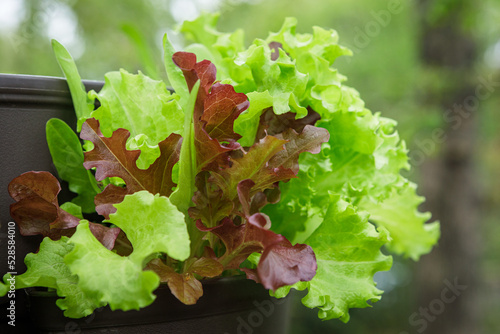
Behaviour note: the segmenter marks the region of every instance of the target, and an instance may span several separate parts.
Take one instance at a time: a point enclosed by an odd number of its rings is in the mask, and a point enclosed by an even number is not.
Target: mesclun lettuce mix
[[[57,290],[59,306],[67,317],[84,317],[103,305],[122,310],[138,309],[153,303],[155,288],[165,282],[176,297],[185,304],[194,304],[203,294],[201,279],[241,274],[260,283],[278,297],[284,297],[291,288],[308,291],[302,302],[309,308],[319,308],[319,318],[349,320],[349,308],[368,307],[368,302],[379,300],[382,292],[375,287],[373,274],[390,269],[393,258],[381,252],[381,248],[416,260],[429,251],[439,238],[439,223],[426,223],[430,215],[416,210],[423,199],[416,195],[416,186],[399,174],[409,167],[406,148],[394,129],[395,122],[367,110],[357,92],[344,84],[345,78],[332,66],[336,58],[351,52],[338,44],[337,33],[314,26],[312,34],[295,34],[296,20],[287,18],[281,30],[244,48],[242,32],[222,33],[216,30],[217,15],[207,14],[183,24],[180,30],[191,44],[182,52],[175,52],[168,39],[164,39],[165,65],[172,94],[164,82],[124,71],[107,73],[102,91],[86,93],[71,56],[57,41],[52,44],[72,93],[81,141],[66,123],[54,118],[47,123],[47,141],[58,173],[77,197],[59,206],[57,196],[61,188],[57,178],[46,172],[27,172],[14,179],[8,187],[14,201],[10,212],[23,235],[44,235],[38,253],[26,255],[27,272],[16,277],[16,288],[45,287]],[[94,212],[104,217],[101,222],[83,219]],[[96,98],[101,106],[94,110]]]

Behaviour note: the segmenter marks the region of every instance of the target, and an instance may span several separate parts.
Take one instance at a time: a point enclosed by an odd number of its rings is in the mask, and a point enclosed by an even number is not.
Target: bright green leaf
[[[127,195],[121,203],[114,205],[117,209],[116,213],[110,215],[110,222],[119,227],[124,231],[133,246],[134,250],[130,257],[131,260],[140,264],[145,259],[150,255],[157,252],[162,252],[177,260],[184,260],[190,255],[189,238],[184,220],[184,216],[170,201],[167,197],[152,194],[146,191],[140,191],[131,195]]]
[[[243,136],[238,142],[243,146],[252,146],[255,141],[261,115],[263,111],[273,105],[273,99],[268,90],[261,92],[251,92],[247,94],[250,104],[249,108],[241,114],[236,120],[234,124],[234,131]]]
[[[90,115],[99,120],[101,125],[101,130],[104,136],[110,137],[114,130],[121,128],[129,130],[132,138],[141,135],[147,135],[147,145],[154,147],[172,133],[182,134],[182,121],[184,116],[177,100],[178,96],[170,94],[163,82],[151,79],[141,73],[135,75],[122,70],[118,72],[110,72],[105,75],[105,84],[100,92],[92,94],[100,100],[101,106]],[[147,152],[144,156],[139,157],[138,164],[145,167],[150,158]]]
[[[101,191],[98,186],[93,174],[83,166],[84,156],[80,140],[73,130],[63,121],[59,119],[53,118],[48,121],[46,125],[46,134],[48,146],[55,166],[61,179],[67,182],[70,190],[79,195],[71,201],[81,207],[83,212],[90,213],[95,212],[94,197]]]
[[[388,230],[392,239],[388,245],[389,250],[397,254],[401,254],[416,261],[424,254],[427,254],[438,241],[440,234],[440,227],[438,222],[425,224],[432,217],[429,212],[423,213],[418,211],[418,207],[425,199],[416,194],[416,185],[410,182],[401,192],[393,191],[390,197],[385,200],[381,203],[377,203],[366,199],[359,204],[361,208],[370,212],[370,220],[383,227]]]
[[[319,318],[326,319],[339,318],[346,323],[349,319],[349,309],[369,307],[367,300],[374,302],[380,299],[381,291],[375,287],[373,276],[376,272],[389,270],[392,264],[392,258],[384,255],[380,252],[380,248],[388,241],[387,233],[383,231],[377,232],[374,226],[369,223],[367,214],[358,211],[351,205],[335,196],[333,196],[323,222],[305,242],[313,248],[316,255],[318,266],[317,274],[311,281],[302,284],[308,288],[308,293],[302,300],[305,305],[311,308],[319,307]]]
[[[63,259],[73,248],[72,244],[68,243],[68,238],[63,236],[60,240],[54,241],[46,236],[40,245],[40,250],[36,253],[31,253],[26,255],[25,262],[28,268],[26,272],[20,275],[15,276],[16,282],[16,289],[20,289],[28,287],[44,287],[56,289],[59,297],[65,297],[56,301],[56,304],[63,310],[66,317],[74,318],[78,318],[86,316],[92,313],[95,309],[105,304],[90,299],[80,288],[78,284],[78,277],[71,272],[69,268],[65,264]],[[96,240],[100,247],[104,247],[97,240]],[[4,281],[8,278],[6,274]]]
[[[165,68],[167,73],[168,79],[175,92],[184,100],[189,96],[189,92],[188,87],[183,74],[182,70],[178,67],[175,64],[172,60],[173,55],[176,52],[173,46],[169,40],[167,35],[165,34],[163,38],[164,56],[164,60]]]
[[[179,170],[178,185],[177,187],[170,197],[172,203],[183,213],[187,213],[188,208],[192,206],[192,202],[191,199],[194,193],[195,187],[195,178],[197,170],[196,159],[196,154],[194,142],[194,138],[193,113],[200,84],[199,80],[194,86],[186,103],[185,108],[184,125],[183,142],[181,148],[179,163]]]
[[[89,97],[83,84],[75,63],[68,51],[58,42],[56,40],[52,40],[52,47],[59,65],[61,68],[67,80],[76,114],[78,122],[78,131],[80,131],[81,125],[86,119],[90,117],[90,113],[94,110],[94,98]]]
[[[64,262],[78,277],[77,287],[84,291],[85,295],[95,303],[101,305],[109,304],[112,310],[120,309],[125,311],[133,309],[137,310],[150,304],[154,301],[155,297],[152,292],[159,286],[159,278],[154,272],[142,270],[142,264],[135,261],[131,261],[129,257],[123,257],[105,248],[91,233],[88,222],[83,222],[78,225],[76,232],[69,241],[74,247],[72,251],[64,257]],[[153,236],[155,231],[150,231]],[[141,221],[134,221],[140,224]]]

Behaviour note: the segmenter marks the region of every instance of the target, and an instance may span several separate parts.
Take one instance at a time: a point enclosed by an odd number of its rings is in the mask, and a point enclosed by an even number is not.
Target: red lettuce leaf
[[[96,208],[96,212],[100,215],[104,216],[106,219],[110,219],[109,215],[115,213],[117,209],[112,205],[116,204],[121,203],[126,195],[130,193],[128,189],[124,188],[111,184],[109,184],[103,191],[95,196],[94,201]]]
[[[166,282],[173,295],[180,301],[187,305],[194,305],[203,294],[203,290],[201,282],[194,277],[193,273],[188,273],[182,274],[175,272],[175,270],[169,266],[165,265],[161,260],[157,258],[149,262],[145,269],[155,272],[160,278],[160,282],[164,283]]]
[[[91,232],[107,249],[111,250],[114,248],[115,242],[118,236],[122,229],[116,227],[110,228],[100,224],[89,222],[89,228]]]
[[[27,236],[40,234],[44,236],[48,236],[52,239],[57,240],[63,235],[67,235],[70,231],[63,231],[76,227],[79,223],[80,219],[63,210],[59,206],[57,196],[61,189],[59,182],[53,175],[47,172],[32,172],[22,174],[14,179],[9,183],[8,189],[10,196],[17,202],[10,205],[10,210],[11,216],[18,225],[21,234]]]
[[[147,190],[153,194],[159,194],[165,196],[170,196],[175,185],[172,180],[172,168],[179,159],[179,155],[182,138],[176,134],[172,134],[167,138],[159,143],[160,152],[160,156],[148,169],[144,170],[138,168],[136,162],[140,154],[140,150],[126,150],[126,142],[130,135],[129,131],[125,129],[117,129],[109,139],[100,132],[99,123],[95,118],[89,118],[82,126],[82,130],[80,135],[82,139],[91,141],[94,145],[94,150],[85,153],[84,167],[88,169],[96,167],[96,180],[101,181],[108,177],[120,177],[125,181],[127,193],[133,193],[142,190]],[[123,192],[115,187],[109,189],[105,194],[98,198],[98,205],[102,206],[106,205],[106,199],[112,200],[119,199]],[[103,207],[101,211],[109,214],[110,210]],[[113,192],[118,192],[118,194],[113,194]]]
[[[321,148],[322,143],[328,142],[330,136],[328,131],[326,129],[317,127],[310,125],[306,125],[300,134],[291,128],[281,133],[278,137],[287,141],[284,150],[277,153],[269,162],[270,167],[282,167],[291,169],[297,175],[299,171],[299,165],[298,161],[300,153],[307,152],[315,154],[319,153]]]
[[[239,149],[240,145],[236,142],[232,141],[226,145],[222,145],[217,139],[211,138],[203,127],[199,122],[195,122],[195,137],[196,159],[198,171],[207,170],[215,170],[229,166],[229,153],[234,150]]]
[[[178,273],[172,268],[164,264],[161,260],[157,258],[149,262],[145,269],[153,271],[160,277],[160,282],[167,283],[173,295],[182,302],[187,305],[192,305],[196,303],[199,298],[203,295],[202,283],[193,275],[196,274],[202,277],[214,277],[219,275],[222,273],[223,269],[222,265],[216,260],[209,258],[192,259],[191,263],[187,268],[184,273]]]
[[[223,264],[225,269],[239,269],[240,264],[251,254],[255,252],[264,252],[257,268],[257,276],[259,280],[265,288],[275,290],[285,285],[293,284],[299,281],[307,281],[313,279],[316,269],[316,260],[312,248],[306,245],[300,244],[292,246],[288,240],[284,237],[264,228],[262,225],[249,221],[245,224],[235,225],[231,219],[225,218],[220,225],[213,228],[208,228],[203,225],[201,221],[197,221],[197,226],[201,231],[213,233],[222,240],[226,248],[225,253],[218,260]],[[253,277],[250,271],[249,278]]]
[[[256,137],[257,139],[261,139],[268,135],[276,135],[282,133],[288,129],[292,129],[299,133],[301,133],[306,125],[314,125],[317,121],[321,119],[320,114],[308,107],[308,114],[304,117],[299,119],[295,119],[296,115],[295,113],[290,112],[278,115],[274,113],[273,108],[269,108],[261,115]]]
[[[299,281],[309,281],[315,276],[317,268],[317,264],[315,255],[311,247],[305,244],[297,244],[293,246],[287,239],[281,243],[272,245],[264,250],[257,267],[257,271],[260,283],[266,288],[275,290],[278,287],[294,284]]]
[[[212,173],[214,179],[226,195],[229,200],[235,199],[237,195],[237,186],[242,180],[250,179],[256,184],[252,187],[254,192],[263,191],[263,190],[273,188],[275,183],[281,181],[287,181],[292,178],[296,177],[292,170],[280,166],[274,167],[270,167],[268,163],[273,156],[284,148],[284,144],[288,141],[271,136],[267,136],[253,145],[247,153],[237,157],[231,158],[231,167]]]
[[[205,124],[205,130],[210,137],[221,141],[235,141],[241,138],[241,135],[234,132],[233,126],[236,119],[242,112],[248,108],[249,102],[245,94],[240,93],[236,93],[231,85],[216,83],[212,86],[210,93],[205,100],[205,107],[201,119]]]
[[[32,172],[22,174],[11,181],[8,187],[10,196],[17,202],[11,205],[10,210],[12,217],[19,227],[21,234],[26,236],[39,235],[57,240],[64,236],[71,236],[75,231],[75,227],[80,223],[80,218],[72,215],[59,207],[57,196],[61,189],[59,182],[53,175],[47,172]],[[103,245],[109,249],[114,247],[115,240],[121,230],[118,228],[109,228],[103,225],[94,223],[90,223],[90,229],[93,234]]]
[[[195,183],[197,190],[192,199],[196,206],[189,208],[188,212],[191,218],[195,220],[201,219],[202,223],[210,227],[216,226],[219,221],[231,214],[234,208],[234,202],[224,199],[222,190],[211,179],[209,172],[203,171],[196,176]]]
[[[207,170],[213,170],[229,167],[229,152],[240,149],[240,145],[236,142],[241,136],[233,131],[234,121],[249,105],[246,95],[241,93],[236,93],[231,85],[216,83],[216,68],[212,63],[206,60],[197,63],[195,54],[184,52],[178,52],[173,55],[173,60],[183,72],[190,91],[198,79],[201,84],[198,94],[193,115],[195,131],[195,144],[197,155],[197,161],[198,171]]]
[[[238,197],[241,205],[242,211],[242,215],[240,212],[240,216],[244,217],[246,220],[254,225],[261,226],[265,229],[270,229],[271,225],[270,218],[266,214],[258,212],[251,213],[251,207],[252,201],[251,190],[255,184],[251,179],[247,179],[240,182],[237,187]],[[262,192],[259,193],[262,194]]]

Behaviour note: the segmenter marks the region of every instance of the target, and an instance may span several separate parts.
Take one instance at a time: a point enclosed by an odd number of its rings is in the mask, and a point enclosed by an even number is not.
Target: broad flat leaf
[[[136,162],[140,153],[138,150],[132,151],[127,150],[125,144],[131,133],[124,129],[117,129],[109,139],[101,133],[99,121],[92,118],[86,121],[82,127],[81,138],[90,141],[94,144],[94,149],[89,152],[85,152],[85,159],[84,166],[88,169],[96,167],[96,180],[101,181],[108,177],[120,177],[125,181],[129,194],[141,190],[147,190],[153,194],[170,195],[175,185],[171,178],[172,168],[179,158],[179,152],[182,138],[174,133],[159,143],[159,147],[161,152],[160,156],[147,170],[139,169]]]
[[[156,144],[173,133],[181,134],[182,130],[182,112],[163,82],[151,79],[141,73],[135,75],[122,70],[118,72],[110,72],[105,75],[105,84],[100,92],[95,94],[102,106],[90,115],[106,125],[101,129],[105,135],[110,136],[112,132],[120,128],[128,129],[134,137],[140,134],[145,134],[153,141],[149,144]]]
[[[388,245],[389,250],[397,254],[401,254],[416,261],[420,258],[421,255],[429,253],[438,240],[440,235],[440,228],[438,222],[425,224],[431,217],[430,212],[423,213],[419,212],[418,207],[425,199],[416,194],[416,185],[411,183],[400,193],[394,191],[389,198],[385,199],[382,203],[375,203],[366,199],[359,204],[361,208],[370,212],[370,220],[387,229],[391,238],[391,240]]]
[[[89,225],[90,230],[96,239],[101,242],[103,246],[110,250],[114,248],[115,242],[121,230],[115,227],[110,228],[100,224],[90,222]]]
[[[84,155],[80,141],[78,137],[70,127],[64,121],[54,118],[48,121],[46,125],[46,136],[49,149],[55,166],[61,179],[67,182],[70,190],[78,195],[72,202],[82,207],[82,212],[89,213],[95,212],[94,197],[101,192],[94,177],[90,171],[84,168],[83,164],[84,160]]]
[[[183,216],[170,202],[168,198],[157,195],[153,195],[146,191],[140,191],[126,197],[120,204],[116,204],[117,211],[110,216],[110,222],[123,230],[131,244],[133,251],[129,256],[121,256],[104,248],[90,232],[88,223],[81,223],[78,227],[76,232],[70,240],[75,246],[72,252],[65,257],[65,261],[72,271],[79,276],[78,286],[97,303],[104,303],[109,304],[112,310],[119,309],[123,310],[138,309],[148,305],[156,298],[151,292],[157,288],[160,279],[155,273],[148,271],[143,271],[143,266],[159,252],[166,253],[169,257],[180,260],[184,260],[190,255],[189,238]]]
[[[194,273],[203,277],[210,277],[208,278],[219,276],[223,271],[223,266],[216,260],[211,258],[203,257],[202,258],[198,258],[189,266],[188,271]]]
[[[173,205],[167,197],[157,195],[153,195],[147,191],[140,191],[131,195],[127,195],[121,203],[114,205],[117,209],[116,213],[110,215],[110,222],[123,230],[133,246],[134,250],[130,257],[131,260],[139,263],[152,254],[158,252],[162,252],[177,260],[184,260],[190,255],[189,241],[189,237],[187,232],[183,214]]]
[[[328,319],[339,318],[346,323],[349,319],[349,309],[369,307],[367,300],[374,302],[380,299],[382,291],[376,288],[372,278],[375,272],[389,270],[392,264],[392,258],[384,255],[380,252],[380,248],[388,241],[387,233],[383,231],[377,232],[373,226],[368,221],[368,214],[360,213],[352,206],[337,197],[333,196],[324,220],[316,230],[305,242],[313,248],[317,260],[318,266],[317,274],[311,281],[304,284],[308,289],[308,293],[303,299],[303,304],[311,308],[318,307],[320,319]]]
[[[61,205],[60,206],[61,209],[74,216],[80,219],[84,219],[83,218],[82,208],[74,203],[72,202],[66,202]]]
[[[4,284],[4,283],[0,281],[0,297],[2,297],[6,295],[10,289],[10,283]],[[5,277],[6,280],[9,277]]]
[[[91,113],[94,109],[94,98],[89,97],[83,84],[75,63],[68,51],[58,42],[56,40],[52,40],[52,47],[58,63],[62,70],[67,80],[71,95],[78,123],[78,131],[80,131],[82,123],[88,118],[89,118]]]
[[[206,228],[199,220],[197,223],[198,228],[203,231],[212,233],[221,239],[226,247],[224,255],[218,259],[225,269],[237,269],[244,260],[250,255],[255,252],[264,252],[257,268],[257,273],[259,280],[265,288],[274,290],[288,284],[293,284],[299,281],[306,281],[312,279],[316,271],[316,264],[314,253],[310,246],[298,244],[292,246],[286,238],[264,228],[260,225],[250,222],[236,226],[229,218],[225,218],[221,224],[213,228]]]
[[[95,309],[105,305],[96,302],[87,297],[85,293],[78,287],[78,277],[71,272],[64,262],[64,257],[73,249],[73,245],[68,242],[68,238],[63,236],[59,241],[53,241],[48,238],[44,238],[37,253],[31,253],[26,256],[25,261],[27,267],[27,271],[20,275],[15,276],[16,285],[16,289],[20,289],[30,287],[45,287],[57,290],[57,295],[62,298],[57,300],[57,305],[63,310],[66,317],[73,318],[79,318],[90,315]],[[5,275],[4,280],[8,277]]]
[[[76,232],[69,241],[74,246],[71,252],[64,257],[64,263],[69,267],[71,272],[78,276],[78,281],[76,285],[94,303],[101,306],[108,304],[112,310],[120,309],[124,311],[144,307],[152,303],[156,297],[151,293],[158,287],[159,279],[157,275],[149,271],[142,271],[142,264],[131,260],[127,257],[123,257],[105,248],[91,233],[87,221],[78,225]]]

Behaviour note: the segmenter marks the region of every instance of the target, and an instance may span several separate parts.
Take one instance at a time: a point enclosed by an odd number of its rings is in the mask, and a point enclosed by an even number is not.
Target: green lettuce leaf
[[[122,70],[118,72],[110,72],[106,74],[104,86],[99,93],[91,93],[92,97],[97,98],[102,105],[89,116],[98,119],[102,125],[101,132],[108,137],[116,130],[120,128],[128,130],[133,138],[139,135],[146,135],[145,140],[149,146],[155,147],[172,133],[182,134],[182,127],[183,113],[177,99],[177,95],[171,95],[162,81],[156,81],[140,73],[135,75]],[[154,162],[155,153],[151,154],[151,149],[145,154],[140,156],[138,164],[142,167],[147,167]]]
[[[120,309],[124,311],[144,307],[152,303],[156,297],[151,293],[159,286],[159,279],[157,275],[150,271],[142,272],[142,265],[131,260],[127,257],[122,257],[107,249],[94,237],[90,231],[88,221],[79,224],[75,233],[69,241],[73,247],[72,251],[65,256],[64,262],[78,278],[76,286],[83,291],[88,298],[94,303],[102,306],[108,304],[112,310]]]
[[[78,123],[77,128],[79,132],[81,128],[81,124],[88,118],[95,107],[94,104],[95,98],[91,96],[87,93],[77,69],[75,62],[69,53],[60,43],[55,40],[52,40],[52,45],[57,61],[63,72],[67,80],[71,95]]]
[[[180,152],[179,165],[179,180],[178,185],[170,197],[172,202],[181,212],[186,213],[192,202],[191,200],[195,190],[195,179],[197,170],[196,159],[196,154],[194,140],[194,136],[193,114],[200,85],[199,81],[197,81],[192,89],[189,97],[186,101],[184,121],[185,122],[184,126],[183,139]]]
[[[235,121],[234,126],[235,131],[243,137],[238,142],[243,146],[251,146],[255,141],[261,115],[262,115],[263,111],[273,106],[273,98],[267,90],[263,92],[250,92],[246,94],[249,100],[250,105],[248,109],[241,114]]]
[[[182,139],[178,134],[172,134],[158,143],[159,157],[146,170],[141,169],[137,166],[137,162],[140,152],[137,150],[133,151],[127,150],[125,144],[130,135],[129,131],[125,129],[119,129],[113,132],[112,136],[109,139],[102,134],[100,122],[93,118],[89,118],[82,126],[81,138],[89,141],[93,143],[94,147],[91,151],[85,152],[83,166],[88,169],[96,168],[96,180],[101,181],[109,177],[119,177],[124,180],[128,193],[133,193],[142,190],[147,190],[154,194],[158,193],[162,195],[169,196],[172,192],[175,185],[172,180],[172,171],[174,164],[179,160],[179,152]],[[100,194],[98,202],[102,203],[102,196],[108,195],[108,191]]]
[[[163,39],[164,53],[164,63],[168,78],[170,84],[176,93],[180,98],[179,104],[184,107],[187,99],[189,98],[189,90],[182,71],[172,60],[175,50],[173,46],[170,42],[167,35],[165,34]],[[186,108],[183,112],[187,113]]]
[[[0,281],[0,297],[1,297],[5,296],[10,289],[10,285],[7,281],[7,284],[4,284],[4,283]],[[8,278],[7,276],[6,278]]]
[[[308,293],[302,300],[305,306],[312,308],[319,308],[319,318],[326,320],[335,318],[339,318],[346,323],[349,319],[349,309],[369,307],[368,300],[375,302],[381,298],[382,291],[376,288],[372,277],[376,272],[390,270],[392,263],[392,258],[383,254],[380,249],[388,240],[387,232],[383,229],[376,231],[374,226],[368,222],[368,214],[357,211],[355,207],[344,201],[338,196],[332,196],[331,201],[322,223],[305,242],[314,249],[318,265],[317,275],[309,282],[303,282],[294,287],[301,290],[308,288]],[[277,292],[278,297],[286,294],[287,289]]]
[[[64,257],[73,250],[73,245],[68,242],[68,238],[63,236],[60,240],[54,241],[47,237],[44,238],[37,253],[31,253],[26,256],[25,261],[28,269],[25,273],[15,276],[16,289],[20,289],[28,287],[45,287],[57,290],[57,295],[62,298],[57,300],[57,305],[63,310],[66,317],[73,318],[80,318],[91,314],[95,309],[104,305],[88,297],[80,288],[78,284],[79,278],[71,272],[64,262]],[[6,282],[9,275],[6,275],[3,280]],[[103,246],[96,240],[96,242],[101,248]]]
[[[232,66],[231,60],[235,58],[238,53],[245,50],[244,41],[244,35],[243,30],[239,29],[232,33],[224,33],[220,32],[215,28],[220,15],[217,13],[205,13],[192,21],[186,21],[181,25],[180,30],[188,40],[194,43],[187,46],[185,51],[194,53],[198,55],[200,59],[207,59],[214,63],[218,69],[217,79],[224,80],[237,76],[241,78],[244,71],[248,77],[250,74],[248,69],[240,69]],[[239,75],[234,74],[239,73]]]
[[[153,195],[146,191],[140,191],[130,195],[126,195],[122,203],[116,204],[117,212],[110,215],[110,222],[123,230],[133,247],[133,251],[129,256],[123,257],[107,249],[92,235],[88,223],[82,222],[69,241],[75,247],[65,258],[65,262],[73,273],[78,274],[78,285],[94,302],[108,304],[112,310],[119,309],[123,310],[138,309],[146,306],[153,302],[155,297],[152,293],[159,285],[159,276],[150,271],[142,271],[145,264],[159,253],[166,253],[169,257],[179,260],[184,260],[190,255],[190,241],[184,221],[184,215],[176,209],[166,196]]]
[[[416,261],[423,255],[429,253],[432,248],[438,241],[440,234],[439,223],[435,222],[427,224],[425,223],[432,217],[429,212],[423,213],[418,211],[418,207],[424,200],[424,198],[416,194],[416,185],[411,183],[400,192],[393,191],[390,196],[381,203],[376,203],[366,198],[358,205],[364,210],[370,211],[370,220],[387,229],[391,238],[387,248],[394,253],[403,255],[411,258]]]
[[[46,136],[48,145],[53,162],[61,179],[67,182],[70,190],[78,195],[71,201],[81,207],[83,212],[88,213],[95,212],[94,197],[101,192],[92,173],[83,167],[84,155],[80,140],[73,130],[63,121],[58,119],[53,118],[48,121],[46,125]]]
[[[130,259],[139,263],[151,254],[158,252],[162,252],[177,260],[184,260],[188,258],[189,254],[189,238],[184,220],[184,216],[170,201],[167,197],[152,194],[146,191],[141,191],[127,196],[120,204],[114,204],[117,210],[116,213],[110,215],[110,222],[123,230],[134,247],[134,252],[130,255]]]

